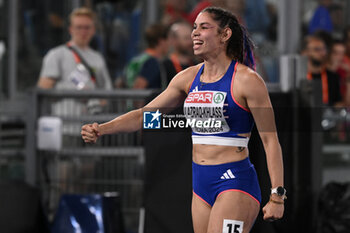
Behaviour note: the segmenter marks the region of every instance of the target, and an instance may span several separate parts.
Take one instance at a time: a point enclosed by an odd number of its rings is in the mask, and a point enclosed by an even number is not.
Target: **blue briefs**
[[[212,207],[217,197],[222,193],[226,191],[238,191],[246,194],[250,196],[260,204],[261,200],[261,193],[259,184],[254,166],[247,157],[246,159],[240,161],[215,165],[200,165],[192,162],[193,193]]]

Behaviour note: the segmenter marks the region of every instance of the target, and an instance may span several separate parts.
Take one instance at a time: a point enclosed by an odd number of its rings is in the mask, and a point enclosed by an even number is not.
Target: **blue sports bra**
[[[237,66],[239,62],[232,61],[224,76],[218,81],[211,83],[204,83],[199,80],[204,68],[204,64],[202,65],[193,81],[189,91],[189,93],[184,103],[184,114],[187,120],[187,123],[192,127],[192,136],[193,144],[205,144],[230,146],[247,147],[250,138],[237,135],[239,134],[250,133],[254,124],[254,120],[250,111],[242,106],[234,99],[232,91]]]

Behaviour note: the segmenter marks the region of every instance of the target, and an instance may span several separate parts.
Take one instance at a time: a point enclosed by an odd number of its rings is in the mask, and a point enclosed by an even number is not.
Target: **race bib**
[[[224,112],[224,105],[227,93],[219,91],[198,91],[196,92],[191,92],[187,97],[184,104],[184,113],[189,124],[191,127],[193,132],[201,134],[215,134],[228,132],[230,129],[225,119]]]

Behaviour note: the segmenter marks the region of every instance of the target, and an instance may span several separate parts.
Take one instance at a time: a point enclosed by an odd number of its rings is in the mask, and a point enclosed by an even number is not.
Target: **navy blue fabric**
[[[200,77],[202,73],[204,68],[204,64],[200,69],[195,78],[190,88],[189,93],[196,91],[207,91],[205,90],[214,91],[219,91],[226,92],[226,98],[224,104],[225,104],[223,109],[227,111],[223,114],[227,117],[226,120],[227,123],[230,128],[230,132],[205,135],[192,132],[192,135],[211,136],[230,137],[243,138],[237,134],[250,133],[253,127],[254,123],[253,117],[251,113],[243,109],[238,105],[235,102],[232,97],[231,83],[235,71],[236,61],[232,61],[227,71],[223,77],[219,80],[215,82],[211,83],[207,83],[201,82]]]
[[[257,201],[261,202],[261,193],[259,184],[256,172],[253,164],[250,161],[248,156],[246,159],[240,161],[223,164],[215,165],[200,165],[193,162],[192,163],[193,192],[200,197],[212,207],[218,195],[224,191],[232,189],[239,190],[247,193],[254,197]],[[235,177],[236,178],[224,179],[220,178],[226,173],[229,168]]]
[[[161,88],[161,75],[159,62],[156,58],[152,57],[150,57],[143,65],[140,71],[139,75],[143,77],[148,81],[148,85],[147,88]]]
[[[315,12],[309,24],[309,34],[311,34],[318,30],[323,30],[331,33],[333,30],[333,26],[331,18],[329,12],[327,8],[322,6],[319,6],[315,11]]]
[[[121,217],[119,195],[112,195],[106,196],[98,194],[87,194],[83,195],[73,194],[64,194],[61,198],[59,204],[51,229],[51,233],[74,233],[78,232],[91,233],[101,232],[110,233],[120,233],[124,232],[124,226]]]

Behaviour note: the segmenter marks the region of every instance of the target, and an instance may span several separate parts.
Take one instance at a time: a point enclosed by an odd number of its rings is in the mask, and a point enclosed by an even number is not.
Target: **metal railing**
[[[88,145],[83,142],[80,135],[81,126],[87,123],[108,121],[133,109],[135,105],[140,106],[140,103],[146,103],[148,99],[156,94],[158,90],[146,90],[80,91],[34,90],[29,105],[31,109],[27,115],[26,156],[26,177],[28,182],[39,186],[42,191],[44,204],[52,220],[60,197],[64,193],[93,193],[118,192],[121,197],[123,213],[126,227],[137,231],[140,210],[143,203],[144,151],[142,144],[141,132],[102,136],[95,145]],[[59,118],[62,122],[61,136],[62,142],[60,149],[38,149],[37,145],[38,129],[38,118],[46,116]]]
[[[11,179],[24,180],[25,152],[25,139],[26,131],[25,122],[24,118],[20,115],[14,112],[4,110],[0,105],[0,179]]]

